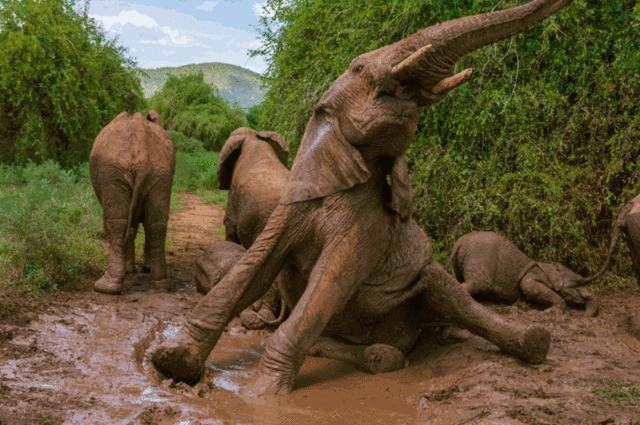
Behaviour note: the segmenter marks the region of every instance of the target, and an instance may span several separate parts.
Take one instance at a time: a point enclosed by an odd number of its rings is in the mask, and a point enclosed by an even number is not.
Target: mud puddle
[[[531,366],[501,352],[483,339],[471,335],[465,342],[441,346],[426,334],[409,358],[411,366],[401,371],[373,376],[338,361],[307,357],[291,395],[248,401],[237,395],[239,388],[252,378],[269,331],[246,331],[233,321],[210,356],[204,379],[194,387],[163,379],[150,364],[149,357],[154,348],[180,328],[186,313],[202,298],[195,290],[193,261],[207,245],[218,239],[223,213],[218,208],[202,205],[195,195],[183,195],[188,205],[172,217],[174,245],[168,257],[174,293],[166,294],[149,290],[148,274],[131,277],[129,290],[119,297],[87,292],[56,293],[39,302],[22,299],[0,299],[0,308],[12,313],[0,316],[0,424],[341,424],[640,424],[640,342],[629,322],[629,316],[640,308],[640,296],[629,294],[602,297],[601,315],[594,319],[584,318],[582,311],[570,310],[563,315],[539,311],[522,302],[514,306],[489,305],[505,317],[543,324],[553,335],[551,351],[545,363]]]

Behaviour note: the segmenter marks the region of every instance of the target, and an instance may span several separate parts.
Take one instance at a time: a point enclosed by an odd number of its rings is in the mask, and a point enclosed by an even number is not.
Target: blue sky
[[[257,26],[262,9],[260,0],[219,0],[215,1],[195,0],[136,0],[131,2],[114,0],[90,0],[89,16],[101,22],[111,37],[119,35],[118,44],[127,47],[131,56],[137,60],[139,66],[144,69],[172,66],[179,66],[193,63],[220,62],[238,65],[259,73],[265,72],[266,65],[262,57],[249,58],[248,50],[257,48],[260,44],[257,32],[253,26]]]

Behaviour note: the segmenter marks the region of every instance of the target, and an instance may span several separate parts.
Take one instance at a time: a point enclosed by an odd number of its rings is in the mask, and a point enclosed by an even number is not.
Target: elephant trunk
[[[469,79],[471,70],[466,70],[453,77],[453,70],[457,61],[465,55],[484,46],[488,45],[522,32],[552,15],[574,0],[536,0],[519,7],[457,19],[432,26],[394,44],[395,58],[399,58],[392,68],[392,76],[401,81],[415,81],[421,89],[437,94],[444,93]]]
[[[576,279],[574,282],[579,286],[583,286],[591,283],[602,276],[606,272],[610,266],[612,262],[613,255],[617,246],[618,242],[621,232],[621,225],[615,224],[610,245],[605,263],[601,269],[594,275],[587,278]]]

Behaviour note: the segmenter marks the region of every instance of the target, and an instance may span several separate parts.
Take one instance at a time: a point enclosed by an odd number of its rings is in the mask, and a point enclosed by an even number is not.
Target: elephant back
[[[241,149],[244,141],[250,138],[256,138],[268,142],[282,164],[286,167],[288,166],[289,146],[280,134],[271,131],[259,132],[247,127],[243,127],[237,129],[232,132],[222,148],[219,158],[217,168],[217,172],[219,184],[218,188],[222,190],[229,190],[233,174],[234,167],[241,153]]]

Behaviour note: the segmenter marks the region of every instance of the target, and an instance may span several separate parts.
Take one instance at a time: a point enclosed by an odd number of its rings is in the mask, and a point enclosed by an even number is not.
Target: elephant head
[[[423,107],[438,102],[452,89],[469,80],[473,70],[467,69],[454,75],[456,61],[474,50],[519,33],[540,22],[569,4],[573,0],[538,0],[512,9],[462,18],[431,26],[395,43],[356,57],[347,69],[324,94],[315,106],[313,115],[306,129],[293,169],[288,188],[284,192],[280,202],[287,204],[322,197],[348,189],[369,179],[371,161],[381,157],[400,158],[409,146],[414,136]],[[407,175],[399,181],[408,181]],[[396,188],[392,186],[392,195]]]
[[[154,110],[150,109],[149,108],[146,119],[157,124],[161,127],[163,127],[159,114]]]
[[[281,135],[275,132],[268,131],[258,132],[250,128],[243,127],[233,131],[225,143],[221,151],[217,167],[217,173],[219,181],[218,189],[225,190],[229,190],[233,173],[234,166],[240,154],[243,143],[249,138],[254,137],[269,143],[284,167],[288,167],[289,146]]]
[[[597,314],[598,308],[597,300],[593,294],[584,287],[575,287],[576,283],[582,280],[581,276],[559,263],[542,263],[538,262],[536,267],[532,268],[531,272],[536,274],[536,280],[538,280],[551,289],[560,294],[565,301],[574,306],[585,306],[585,316],[591,317]],[[537,270],[543,271],[541,273],[535,271]]]

